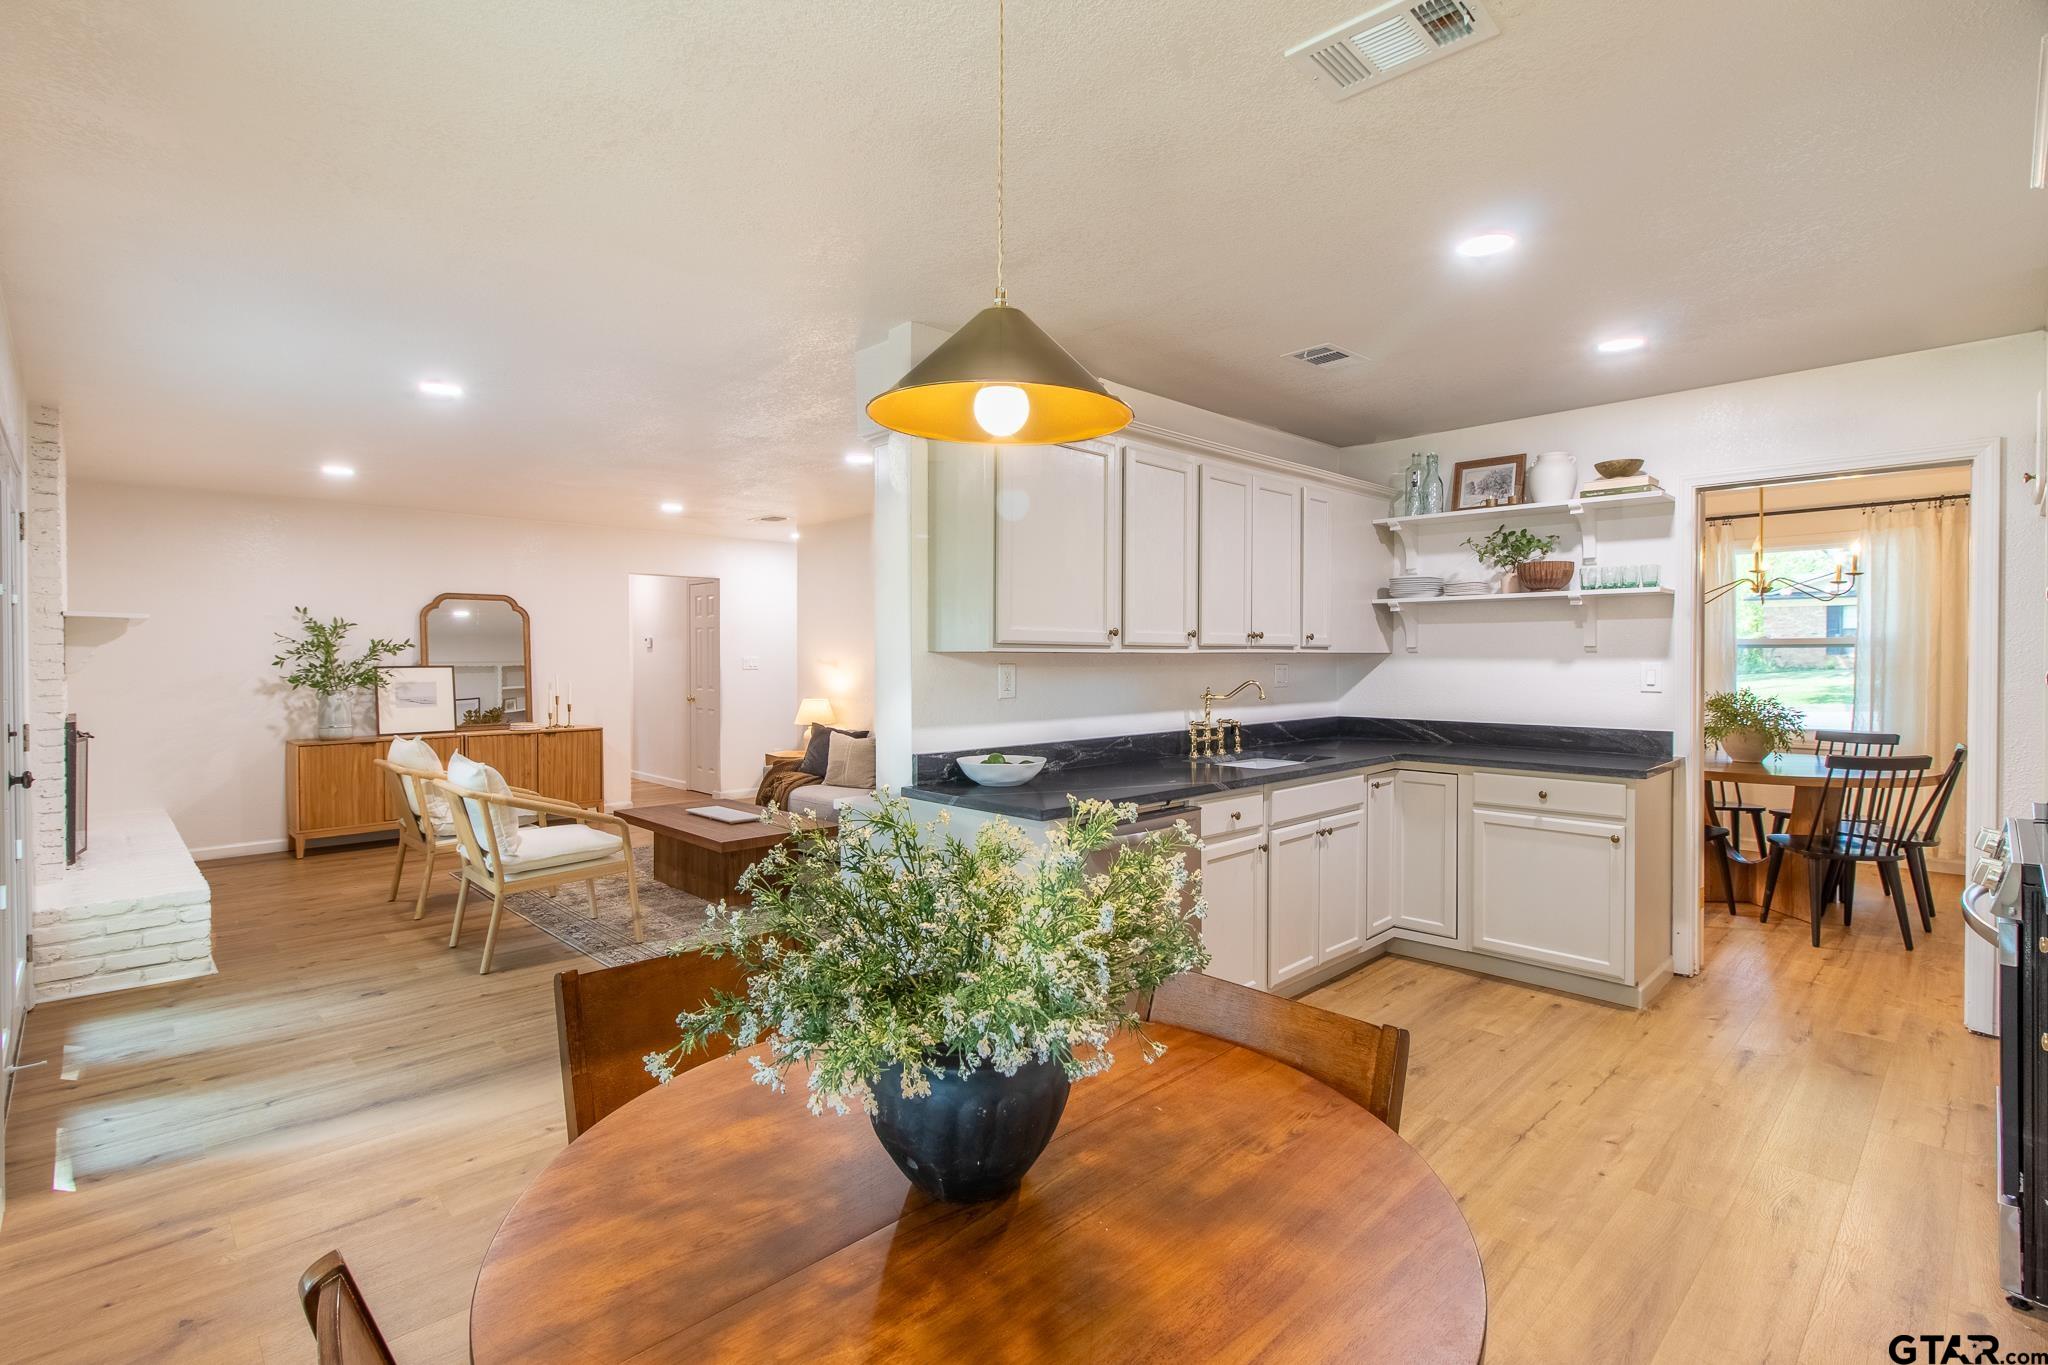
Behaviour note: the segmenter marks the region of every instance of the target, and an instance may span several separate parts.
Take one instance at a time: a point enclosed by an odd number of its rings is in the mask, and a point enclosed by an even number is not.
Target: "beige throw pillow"
[[[481,840],[486,822],[490,824],[499,852],[508,859],[520,852],[521,842],[517,810],[511,806],[465,799],[464,804]],[[497,770],[458,753],[450,756],[447,769],[449,783],[457,788],[499,795],[509,795],[509,786]]]
[[[871,738],[856,738],[843,732],[834,731],[830,737],[824,783],[828,786],[855,788],[864,792],[873,790],[876,778],[875,739]]]

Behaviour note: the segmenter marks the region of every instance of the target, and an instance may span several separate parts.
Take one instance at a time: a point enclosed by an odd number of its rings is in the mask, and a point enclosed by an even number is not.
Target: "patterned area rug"
[[[530,891],[508,897],[504,907],[579,953],[607,966],[654,958],[676,942],[700,942],[704,931],[706,901],[664,885],[653,878],[651,846],[634,850],[645,938],[641,943],[633,940],[630,909],[624,879],[616,876],[597,880],[598,914],[593,918],[590,914],[585,886],[575,882],[552,890]],[[473,890],[469,914],[476,914],[479,902]],[[488,900],[480,902],[487,915]]]

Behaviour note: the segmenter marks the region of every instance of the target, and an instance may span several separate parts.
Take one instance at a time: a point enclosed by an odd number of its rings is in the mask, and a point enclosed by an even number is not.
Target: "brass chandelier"
[[[1803,580],[1784,575],[1769,576],[1764,569],[1765,541],[1765,490],[1761,486],[1757,490],[1757,531],[1751,547],[1751,565],[1749,571],[1733,580],[1711,588],[1704,595],[1704,602],[1711,603],[1738,589],[1747,587],[1760,599],[1775,591],[1793,592],[1813,600],[1827,602],[1841,598],[1854,590],[1856,580],[1861,577],[1859,553],[1852,548],[1847,569],[1837,560],[1831,577]]]
[[[993,302],[888,389],[867,403],[867,415],[879,425],[908,435],[964,444],[1055,444],[1105,435],[1125,427],[1133,417],[1131,407],[1113,395],[1019,309],[1009,306],[1004,285],[1004,144],[1006,63],[1005,0],[998,0],[995,293]]]

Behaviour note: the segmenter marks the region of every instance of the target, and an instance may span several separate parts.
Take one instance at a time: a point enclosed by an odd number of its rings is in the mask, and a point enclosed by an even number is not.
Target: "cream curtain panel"
[[[1741,593],[1738,589],[1702,606],[1702,677],[1706,696],[1735,690],[1737,667],[1737,600]],[[1709,523],[1705,526],[1702,549],[1706,588],[1710,589],[1733,580],[1740,571],[1737,565],[1737,536],[1731,523]]]
[[[1930,754],[1934,761],[1930,779],[1946,769],[1954,745],[1963,740],[1967,723],[1968,505],[1923,503],[1867,509],[1863,519],[1864,577],[1859,587],[1855,728],[1900,734],[1900,754]],[[1951,806],[1935,859],[1960,861],[1965,840],[1959,797]]]

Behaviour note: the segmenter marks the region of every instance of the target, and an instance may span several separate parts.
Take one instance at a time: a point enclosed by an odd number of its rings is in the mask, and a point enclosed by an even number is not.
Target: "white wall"
[[[689,578],[634,573],[629,579],[633,669],[632,726],[632,769],[635,776],[685,787],[689,785],[687,702],[689,683]]]
[[[1888,454],[2004,443],[2003,592],[1999,755],[1972,755],[1999,764],[2001,809],[2044,795],[2043,610],[2043,520],[2017,476],[2034,458],[2037,407],[2048,370],[2048,337],[2035,333],[1357,447],[1345,451],[1345,470],[1359,477],[1389,480],[1413,450],[1436,450],[1446,466],[1471,456],[1562,449],[1576,454],[1584,477],[1595,460],[1638,456],[1678,499],[1672,512],[1627,516],[1621,540],[1601,548],[1601,559],[1655,560],[1678,589],[1666,612],[1610,601],[1597,653],[1584,653],[1569,619],[1525,613],[1482,621],[1470,613],[1432,618],[1421,653],[1400,654],[1365,678],[1345,699],[1349,714],[1670,729],[1681,754],[1692,753],[1696,544],[1693,492],[1699,483],[1829,459],[1846,469]],[[1643,663],[1660,665],[1663,692],[1641,691]],[[1462,557],[1453,537],[1439,547],[1443,563]],[[1973,582],[1974,594],[1999,588]]]
[[[798,548],[798,696],[829,698],[841,724],[851,728],[869,729],[874,717],[875,621],[876,599],[872,544],[873,518],[865,516],[805,527]]]
[[[0,439],[0,446],[11,452],[16,460],[25,460],[27,417],[25,393],[21,379],[16,351],[4,297],[0,297]]]
[[[609,803],[630,797],[631,647],[628,575],[638,572],[718,578],[723,602],[721,786],[751,790],[765,749],[786,744],[795,707],[795,546],[292,499],[237,497],[165,488],[78,481],[70,489],[70,597],[75,609],[145,611],[151,618],[105,645],[70,651],[72,705],[95,734],[94,810],[161,803],[197,854],[219,856],[283,847],[283,739],[313,729],[313,699],[286,693],[269,661],[295,604],[359,622],[357,637],[414,637],[420,608],[442,591],[497,592],[513,596],[531,615],[534,673],[543,686],[557,677],[579,723],[605,726],[605,790]],[[367,697],[359,728],[375,729]]]

